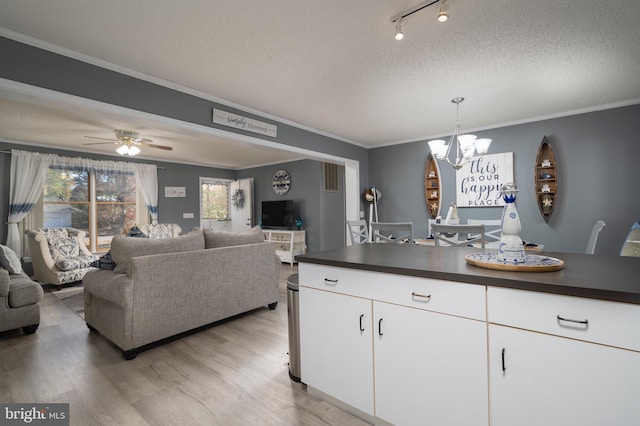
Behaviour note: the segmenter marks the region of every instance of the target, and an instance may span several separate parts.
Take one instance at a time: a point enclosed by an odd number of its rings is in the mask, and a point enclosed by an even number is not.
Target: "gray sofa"
[[[267,305],[274,310],[277,304],[279,270],[274,246],[265,242],[260,227],[244,233],[232,233],[195,229],[182,236],[158,240],[115,236],[111,246],[111,256],[116,265],[114,270],[99,270],[88,272],[83,279],[85,300],[85,320],[90,330],[96,330],[120,348],[125,359],[134,359],[141,347],[181,333]]]

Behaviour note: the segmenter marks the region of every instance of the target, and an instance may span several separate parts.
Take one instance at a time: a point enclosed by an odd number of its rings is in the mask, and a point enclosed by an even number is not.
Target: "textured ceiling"
[[[447,0],[451,18],[445,23],[437,23],[438,3],[407,18],[402,42],[395,41],[390,17],[420,2],[408,0],[239,1],[111,0],[0,0],[0,28],[24,35],[143,74],[306,126],[360,145],[372,147],[445,135],[452,131],[456,111],[449,99],[460,95],[467,99],[461,106],[461,122],[465,130],[478,129],[601,108],[640,102],[640,25],[640,2],[636,0]],[[146,122],[150,134],[154,134],[153,122]],[[172,130],[166,122],[158,132]]]

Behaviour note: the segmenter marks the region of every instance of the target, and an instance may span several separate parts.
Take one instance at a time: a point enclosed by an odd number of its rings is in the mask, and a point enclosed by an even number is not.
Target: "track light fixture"
[[[402,26],[406,17],[436,3],[441,2],[442,6],[438,15],[438,21],[445,22],[448,18],[448,7],[446,4],[446,0],[427,0],[402,12],[391,17],[391,22],[396,23],[395,40],[401,40],[405,37],[401,29]]]
[[[441,0],[442,5],[441,7],[437,18],[439,22],[445,22],[449,19],[448,12],[448,6],[446,3],[447,0]]]
[[[404,37],[404,35],[402,31],[402,25],[404,21],[403,18],[400,18],[400,19],[396,21],[396,27],[395,40],[399,41],[403,39]]]

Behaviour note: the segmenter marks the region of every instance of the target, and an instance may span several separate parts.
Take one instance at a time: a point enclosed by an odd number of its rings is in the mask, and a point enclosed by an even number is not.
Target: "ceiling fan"
[[[86,138],[104,140],[109,142],[86,143],[82,145],[95,145],[111,143],[121,145],[115,150],[121,155],[125,155],[134,156],[140,153],[141,151],[140,147],[147,147],[161,149],[169,151],[173,150],[173,147],[154,144],[152,140],[140,137],[139,133],[134,131],[129,130],[115,129],[114,132],[117,139],[111,139],[89,136],[85,136]]]

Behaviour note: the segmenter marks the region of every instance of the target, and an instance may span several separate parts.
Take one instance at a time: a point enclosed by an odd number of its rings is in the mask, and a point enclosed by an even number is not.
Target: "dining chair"
[[[441,246],[441,243],[445,243],[444,246],[467,246],[474,243],[480,243],[482,248],[484,249],[486,240],[485,228],[485,224],[473,225],[455,225],[433,224],[431,227],[435,241],[435,246]]]
[[[600,232],[605,225],[605,222],[602,220],[598,220],[594,225],[592,229],[590,237],[588,241],[586,250],[586,254],[594,254],[597,241]]]
[[[413,222],[371,222],[371,229],[372,241],[376,243],[384,242],[401,243],[407,243],[405,242],[413,243]]]
[[[485,237],[487,243],[494,242],[500,242],[501,238],[502,219],[468,219],[467,222],[468,225],[478,225],[482,224],[485,225]]]
[[[351,244],[363,244],[369,242],[369,236],[367,224],[365,220],[355,220],[353,221],[347,221],[347,225],[349,233],[351,240]]]

